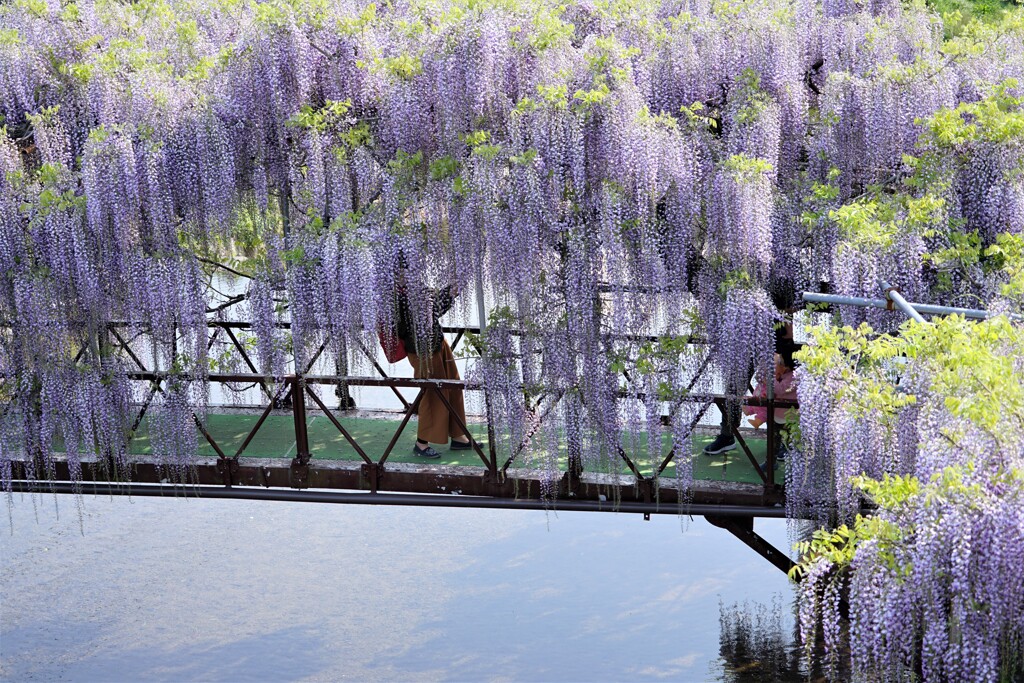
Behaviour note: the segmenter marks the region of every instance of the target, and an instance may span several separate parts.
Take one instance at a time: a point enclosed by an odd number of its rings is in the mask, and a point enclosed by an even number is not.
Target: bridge
[[[564,451],[557,463],[559,477],[553,481],[551,469],[532,469],[523,461],[528,442],[542,427],[562,396],[549,394],[536,403],[533,431],[510,453],[499,456],[489,415],[471,416],[459,425],[471,440],[472,449],[456,452],[442,450],[440,459],[426,462],[413,456],[409,447],[416,428],[409,429],[421,398],[432,391],[447,405],[442,388],[456,386],[468,391],[484,391],[485,387],[462,380],[423,380],[390,376],[369,348],[361,348],[378,376],[312,373],[326,343],[305,366],[306,372],[277,377],[259,373],[238,336],[250,323],[210,320],[210,346],[219,339],[236,351],[251,372],[209,374],[209,383],[259,386],[262,402],[241,408],[219,407],[191,416],[202,441],[200,455],[186,474],[173,472],[150,450],[147,411],[172,375],[151,367],[122,333],[127,323],[110,323],[106,342],[135,366],[128,377],[146,388],[132,424],[128,448],[133,464],[126,478],[110,459],[83,460],[81,482],[73,482],[68,460],[58,449],[46,464],[15,461],[13,490],[143,496],[182,496],[330,503],[592,511],[651,514],[701,515],[738,538],[785,572],[793,566],[788,557],[753,531],[755,517],[785,517],[784,464],[775,470],[776,434],[733,429],[739,449],[713,457],[698,453],[712,437],[693,434],[693,452],[680,453],[665,433],[659,462],[644,462],[632,457],[622,445],[599,468],[587,470],[580,456]],[[383,387],[394,393],[396,409],[389,411],[346,411],[329,406],[325,396],[337,387]],[[713,404],[724,411],[728,395],[701,393],[680,399],[699,403],[691,431]],[[692,460],[693,486],[685,486],[675,477],[676,464],[684,457]],[[453,349],[476,327],[444,327]],[[792,402],[746,397],[741,402],[769,408],[795,406]],[[53,480],[35,482],[28,473],[45,471],[48,466]],[[709,366],[706,360],[692,380],[691,389]],[[415,390],[415,398],[409,401],[399,389]]]

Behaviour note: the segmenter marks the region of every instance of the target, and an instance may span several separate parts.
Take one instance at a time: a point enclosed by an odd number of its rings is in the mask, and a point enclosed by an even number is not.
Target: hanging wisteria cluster
[[[395,292],[408,298],[418,332],[430,334],[432,291],[450,284],[463,293],[482,283],[492,310],[474,374],[487,388],[500,451],[548,472],[553,492],[563,451],[587,468],[615,461],[620,448],[657,470],[665,415],[678,453],[689,453],[690,432],[713,391],[741,397],[752,375],[770,372],[777,328],[802,289],[878,298],[882,279],[915,300],[1021,313],[1024,292],[1024,19],[950,27],[920,3],[798,0],[407,0],[377,5],[349,0],[13,0],[0,6],[0,482],[9,489],[15,460],[36,480],[51,476],[56,445],[77,473],[83,457],[107,463],[112,477],[126,477],[139,403],[151,404],[150,443],[174,480],[186,480],[197,446],[193,424],[204,420],[210,366],[242,367],[240,358],[218,359],[207,334],[208,319],[224,313],[211,275],[242,269],[247,287],[237,298],[252,325],[252,365],[270,378],[303,369],[322,351],[345,360],[395,322]],[[791,511],[852,519],[864,493],[850,477],[941,476],[945,465],[960,465],[965,483],[986,490],[975,508],[911,506],[917,530],[935,541],[913,555],[913,590],[884,608],[904,626],[885,642],[869,640],[872,586],[888,560],[869,543],[855,561],[853,649],[876,669],[897,665],[895,650],[926,642],[926,679],[992,678],[992,646],[919,631],[914,620],[941,608],[947,630],[981,617],[953,614],[947,588],[988,581],[1006,592],[1019,579],[990,538],[1020,538],[1020,500],[1003,478],[1020,469],[1022,425],[1010,419],[980,431],[950,402],[931,365],[891,357],[864,396],[850,390],[858,349],[824,333],[814,343],[834,355],[799,372],[800,427],[786,471]],[[987,607],[988,637],[1019,644],[1019,604]],[[896,333],[899,313],[849,308],[835,312],[839,322]],[[929,567],[960,534],[947,531],[953,519],[975,543],[948,555],[958,568]],[[126,380],[141,356],[163,377],[159,383]],[[693,483],[690,460],[681,456],[675,469],[684,490]],[[997,444],[1001,464],[981,456]],[[964,654],[954,668],[932,663]]]
[[[803,432],[804,468],[787,474],[789,506],[823,503],[821,484],[830,481],[844,519],[851,521],[834,532],[822,532],[805,550],[801,591],[801,629],[806,643],[813,643],[819,620],[833,657],[841,650],[840,603],[848,584],[850,620],[849,642],[855,667],[863,680],[921,678],[925,680],[1014,680],[1024,665],[1024,380],[1024,330],[1002,317],[976,324],[952,317],[928,325],[907,324],[897,339],[872,337],[870,328],[818,331],[819,342],[806,351],[799,392],[808,406],[832,413],[826,422],[802,408],[801,423],[818,424],[815,433]],[[854,518],[860,493],[879,504],[875,515]]]

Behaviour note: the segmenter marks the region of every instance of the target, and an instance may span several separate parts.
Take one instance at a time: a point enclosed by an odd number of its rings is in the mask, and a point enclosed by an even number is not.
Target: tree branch
[[[243,273],[219,262],[197,255],[196,256],[197,260],[201,262],[224,270],[237,276],[249,279],[253,279],[253,276],[249,274]]]

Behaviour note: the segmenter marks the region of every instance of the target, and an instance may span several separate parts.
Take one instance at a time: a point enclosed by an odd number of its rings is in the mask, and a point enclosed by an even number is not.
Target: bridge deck
[[[695,480],[760,484],[761,480],[741,448],[715,456],[704,456],[700,452],[713,436],[694,434],[693,439],[693,472]],[[269,416],[242,453],[242,457],[284,459],[294,457],[297,451],[292,415],[276,414]],[[373,460],[380,460],[401,420],[393,414],[377,413],[371,417],[362,412],[357,418],[335,413],[340,422]],[[310,451],[314,462],[327,460],[360,461],[360,456],[324,415],[309,415],[306,419]],[[410,421],[387,460],[388,464],[405,463],[432,465],[477,467],[482,464],[475,450],[451,452],[444,445],[436,447],[442,457],[437,461],[414,456],[411,451],[417,423]],[[224,453],[230,456],[235,454],[259,418],[256,414],[232,413],[209,413],[205,427]],[[152,455],[147,427],[148,420],[144,420],[130,446],[131,454]],[[629,468],[620,460],[610,458],[591,469],[604,474],[629,474]],[[747,435],[746,443],[760,463],[766,458],[766,441],[762,438]],[[472,422],[469,429],[486,450],[487,438],[486,425]],[[649,477],[657,466],[651,463],[649,457],[638,457],[636,462],[642,474]],[[201,456],[217,457],[213,447],[198,432]],[[670,435],[664,434],[662,441],[662,457],[669,453],[672,445]],[[671,462],[661,476],[670,479],[676,477],[675,462]],[[536,469],[538,465],[527,460],[512,467]],[[775,479],[781,482],[785,464],[781,463]],[[646,437],[641,437],[639,451],[646,452]],[[559,470],[565,471],[567,464],[564,456],[559,463]]]
[[[203,421],[204,439],[200,437],[200,456],[186,476],[187,487],[166,484],[182,480],[182,473],[171,472],[150,446],[147,420],[143,420],[130,444],[133,460],[131,484],[108,483],[110,467],[94,458],[82,462],[81,485],[71,484],[69,463],[58,453],[54,463],[56,481],[45,483],[25,480],[27,471],[16,463],[14,489],[23,491],[82,492],[139,495],[197,495],[205,497],[340,503],[430,505],[524,509],[564,509],[705,515],[713,524],[720,525],[783,571],[789,571],[793,561],[754,532],[753,517],[783,516],[784,493],[779,485],[764,481],[750,460],[764,460],[768,443],[756,433],[742,433],[742,447],[713,457],[699,453],[712,435],[693,435],[693,486],[680,486],[673,462],[657,478],[651,477],[659,464],[633,454],[647,451],[643,438],[635,450],[626,444],[635,472],[618,456],[573,473],[564,457],[558,464],[562,479],[553,483],[550,470],[521,454],[498,479],[476,451],[451,452],[442,446],[440,460],[425,460],[410,453],[416,425],[412,420],[396,438],[401,420],[393,414],[372,416],[344,414],[335,418],[364,452],[361,456],[325,414],[306,414],[304,436],[308,444],[308,464],[298,463],[296,436],[304,422],[288,411],[269,411],[253,434],[261,416],[242,412],[212,413]],[[486,424],[471,423],[468,427],[487,454]],[[662,459],[672,451],[671,436],[662,435]],[[773,481],[782,482],[784,462]],[[396,447],[383,458],[393,440]]]

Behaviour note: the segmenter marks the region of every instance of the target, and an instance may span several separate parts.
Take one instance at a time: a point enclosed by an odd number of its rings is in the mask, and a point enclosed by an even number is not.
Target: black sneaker
[[[427,447],[422,449],[418,447],[418,445],[414,444],[413,453],[416,456],[432,459],[438,459],[442,456],[434,448],[428,445]]]
[[[453,439],[450,443],[450,450],[455,451],[469,450],[472,449],[472,444],[469,442],[463,442],[457,441]]]
[[[730,436],[724,436],[719,434],[713,442],[704,447],[703,452],[706,455],[715,455],[736,449],[736,444],[734,438]]]

